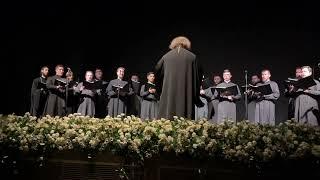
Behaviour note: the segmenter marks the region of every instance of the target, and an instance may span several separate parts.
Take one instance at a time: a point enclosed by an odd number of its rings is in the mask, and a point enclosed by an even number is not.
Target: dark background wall
[[[264,68],[271,68],[273,80],[277,81],[282,89],[282,80],[294,74],[295,66],[306,65],[315,66],[320,61],[319,57],[320,39],[319,17],[316,4],[304,2],[296,3],[291,1],[273,3],[269,2],[241,1],[236,3],[231,1],[217,2],[210,2],[195,1],[191,2],[177,1],[150,1],[146,2],[136,1],[88,1],[83,3],[66,1],[11,1],[1,3],[1,44],[0,48],[1,64],[1,107],[0,112],[5,114],[15,112],[22,115],[29,107],[29,97],[32,79],[38,76],[39,69],[43,65],[49,65],[53,74],[55,64],[60,63],[68,66],[75,72],[77,77],[82,77],[85,70],[99,66],[103,68],[107,80],[114,78],[116,66],[125,66],[128,74],[137,73],[144,79],[145,74],[152,69],[161,56],[167,51],[170,40],[178,35],[186,35],[192,42],[192,49],[197,55],[206,75],[210,77],[212,73],[221,73],[223,69],[228,68],[232,70],[234,81],[240,85],[244,85],[244,69],[248,70],[249,74],[258,73]],[[277,121],[286,120],[286,99],[282,96],[278,102]],[[243,105],[238,105],[239,119],[243,118]],[[315,68],[317,78],[319,68]]]

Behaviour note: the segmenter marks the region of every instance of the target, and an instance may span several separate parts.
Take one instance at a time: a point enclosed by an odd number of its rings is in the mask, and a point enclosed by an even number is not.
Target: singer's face
[[[139,81],[139,77],[135,75],[134,74],[131,78],[132,81]]]
[[[91,72],[87,72],[85,77],[86,81],[92,81],[93,79],[93,73]]]
[[[302,71],[302,78],[304,78],[312,75],[312,73],[307,69],[309,68],[303,68]]]
[[[41,71],[44,76],[48,76],[49,70],[48,68],[45,68],[41,70]]]
[[[214,83],[217,84],[221,83],[221,77],[219,76],[214,76]]]
[[[232,76],[230,72],[225,72],[227,73],[223,73],[223,77],[224,81],[230,81],[230,80]]]
[[[124,76],[124,69],[119,69],[117,72],[118,79],[119,78],[121,78],[121,80]]]
[[[260,80],[258,76],[256,75],[255,75],[251,77],[251,83],[254,84],[258,83]]]
[[[96,79],[101,79],[103,75],[103,72],[101,70],[97,70],[96,69],[95,74]]]
[[[70,75],[66,77],[68,81],[73,81],[73,77],[74,79],[73,75]]]
[[[63,76],[64,72],[64,68],[62,67],[58,67],[54,70],[56,71],[56,75],[61,76]]]
[[[152,83],[153,83],[155,79],[155,75],[153,74],[151,74],[147,76],[148,81]]]
[[[263,71],[262,74],[262,81],[265,82],[269,80],[270,80],[271,75],[269,71]]]
[[[298,68],[297,70],[296,68],[296,74],[295,72],[296,78],[301,78],[302,76],[302,69]]]

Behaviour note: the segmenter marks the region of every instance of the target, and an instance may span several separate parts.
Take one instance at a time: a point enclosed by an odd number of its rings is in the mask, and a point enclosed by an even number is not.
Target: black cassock
[[[164,55],[161,59],[157,64],[155,70],[157,79],[160,79],[161,89],[161,93],[159,105],[159,118],[173,119],[173,115],[174,116],[189,118],[194,118],[194,105],[203,105],[199,97],[200,91],[201,74],[200,76],[195,54],[183,48],[175,48]]]
[[[100,118],[105,118],[107,114],[107,98],[106,91],[108,84],[109,83],[103,80],[95,80],[95,84],[97,92],[95,107],[95,117]]]
[[[141,83],[139,82],[129,81],[129,85],[132,90],[133,90],[133,93],[129,98],[128,115],[134,115],[138,117],[139,115],[140,117],[141,110],[141,106],[142,98],[140,96]]]
[[[42,77],[38,77],[33,80],[31,91],[31,100],[30,113],[32,116],[36,116],[38,117],[42,115],[44,110],[45,104],[47,100],[48,92],[46,87],[46,83],[47,79]]]
[[[67,107],[67,115],[72,114],[77,112],[77,109],[79,105],[79,97],[75,92],[73,88],[78,85],[78,82],[74,81],[70,81],[68,86],[68,90]]]
[[[55,75],[55,76],[50,77],[47,79],[47,83],[46,87],[47,87],[49,91],[49,95],[46,103],[44,111],[44,115],[57,116],[62,116],[66,115],[65,92],[65,90],[59,89],[56,88],[55,81],[56,79],[60,79],[60,77]]]

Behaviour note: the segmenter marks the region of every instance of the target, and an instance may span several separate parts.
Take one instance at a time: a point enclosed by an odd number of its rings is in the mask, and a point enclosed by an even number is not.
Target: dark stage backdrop
[[[214,73],[221,73],[226,67],[232,71],[234,81],[240,85],[244,85],[244,71],[248,70],[249,76],[255,73],[259,73],[261,69],[268,68],[272,70],[272,79],[278,82],[283,91],[282,83],[285,78],[292,77],[296,66],[305,65],[315,66],[317,75],[319,71],[318,67],[320,42],[319,16],[315,4],[309,3],[257,3],[253,1],[209,3],[173,1],[168,2],[162,1],[139,2],[135,1],[128,2],[122,1],[113,2],[105,1],[101,2],[89,1],[84,3],[61,1],[19,2],[11,1],[1,5],[1,50],[1,106],[0,113],[13,113],[22,114],[29,110],[29,102],[32,79],[38,76],[39,70],[42,65],[49,65],[52,74],[56,64],[60,63],[70,67],[78,78],[82,79],[85,70],[103,67],[106,81],[115,78],[116,67],[123,66],[127,69],[126,74],[138,73],[143,81],[147,72],[152,70],[154,66],[161,56],[168,51],[168,46],[171,39],[178,35],[186,35],[192,42],[192,48],[198,57],[206,76],[210,76]],[[285,120],[287,112],[287,101],[283,94],[277,104],[277,121]],[[244,117],[244,105],[238,104],[239,120]]]

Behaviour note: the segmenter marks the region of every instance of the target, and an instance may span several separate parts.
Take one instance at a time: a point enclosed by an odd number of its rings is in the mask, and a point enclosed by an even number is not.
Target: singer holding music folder
[[[261,81],[259,75],[255,74],[251,76],[251,84],[248,85],[246,89],[246,86],[242,86],[243,90],[248,97],[248,119],[250,123],[254,123],[255,121],[256,101],[257,103],[257,94],[254,90],[256,89],[254,87]],[[245,92],[246,90],[247,88],[247,92]]]
[[[236,106],[235,102],[241,99],[241,94],[238,85],[235,84],[231,82],[231,78],[232,76],[230,71],[226,69],[225,71],[224,69],[223,76],[224,82],[221,83],[216,86],[216,89],[214,95],[217,98],[219,98],[218,111],[217,123],[221,123],[224,121],[229,120],[235,122],[236,122]]]
[[[101,68],[96,68],[95,71],[95,77],[94,79],[95,85],[97,92],[95,106],[96,111],[95,113],[95,117],[100,118],[105,118],[107,114],[107,102],[106,91],[108,84],[108,82],[103,79],[103,72]]]
[[[216,98],[214,95],[214,93],[218,84],[220,84],[222,82],[222,78],[218,75],[214,75],[213,78],[213,85],[209,88],[205,90],[205,95],[211,99],[208,99],[208,120],[212,122],[213,123],[217,123],[218,106],[219,102],[219,98]]]
[[[31,96],[30,113],[32,116],[36,116],[38,117],[42,116],[46,101],[47,101],[48,93],[46,86],[47,77],[49,72],[49,68],[46,66],[44,66],[41,68],[40,77],[35,78],[33,81],[31,91]]]
[[[78,94],[80,94],[80,104],[78,108],[77,113],[79,113],[84,116],[89,116],[93,117],[95,114],[95,108],[96,98],[97,92],[96,85],[93,78],[93,72],[91,71],[86,71],[85,77],[85,81],[78,84],[79,85],[75,88],[75,92]]]
[[[297,97],[295,101],[295,120],[296,120],[300,123],[312,125],[317,126],[319,125],[319,109],[318,100],[320,96],[320,82],[312,78],[312,68],[309,66],[303,66],[302,69],[302,79],[300,79],[295,85],[294,83],[296,94],[297,92]]]
[[[302,78],[302,71],[301,67],[296,67],[295,72],[295,78],[289,78],[286,80],[285,81],[285,93],[284,91],[285,97],[289,98],[288,99],[288,119],[293,119],[294,117],[295,108],[295,104],[296,94],[294,90],[294,86],[293,84],[297,81]]]
[[[156,85],[154,84],[155,80],[155,75],[153,72],[149,72],[147,75],[148,82],[145,84],[141,86],[140,95],[143,99],[141,105],[141,116],[140,116],[142,120],[153,120],[157,118],[159,106],[158,99],[159,101],[159,94],[158,94]]]
[[[275,102],[280,96],[280,92],[278,86],[276,82],[270,80],[271,74],[269,70],[262,70],[261,74],[261,78],[262,82],[257,84],[256,89],[253,90],[256,92],[257,98],[255,116],[255,123],[258,124],[264,124],[275,125]]]
[[[65,99],[65,93],[66,79],[62,78],[64,74],[64,66],[62,65],[57,65],[55,68],[56,75],[52,76],[47,79],[47,83],[46,86],[49,91],[49,95],[44,109],[44,115],[57,116],[62,116],[66,115],[65,106],[66,106]]]
[[[208,104],[211,99],[211,97],[207,95],[210,95],[205,93],[210,91],[207,90],[212,86],[212,80],[209,78],[205,78],[203,75],[203,77],[200,88],[200,100],[203,102],[204,106],[202,107],[197,107],[195,104],[195,120],[199,120],[204,118],[207,119],[208,119]]]
[[[140,95],[140,92],[142,83],[139,82],[139,76],[134,74],[134,75],[131,76],[131,80],[129,81],[129,85],[132,90],[133,90],[133,94],[129,97],[129,101],[128,112],[130,115],[133,115],[137,117],[140,117],[141,111],[141,105],[142,99]]]
[[[117,68],[117,79],[111,80],[107,88],[107,94],[110,100],[109,99],[108,106],[108,115],[112,117],[115,117],[123,113],[125,114],[127,113],[128,97],[130,95],[133,93],[129,86],[128,82],[123,80],[125,71],[125,68],[121,67]]]

